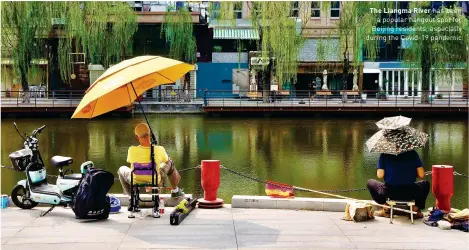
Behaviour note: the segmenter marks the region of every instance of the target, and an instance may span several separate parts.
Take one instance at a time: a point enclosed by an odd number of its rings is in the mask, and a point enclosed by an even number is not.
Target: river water
[[[333,190],[365,187],[367,179],[375,178],[378,154],[368,152],[364,143],[378,130],[373,119],[327,118],[243,118],[208,117],[196,115],[150,115],[149,119],[159,144],[165,147],[169,155],[175,162],[177,168],[182,169],[197,166],[203,159],[218,159],[226,167],[260,178],[318,190]],[[54,155],[72,156],[75,162],[72,169],[76,172],[83,161],[92,160],[97,167],[105,169],[115,174],[119,166],[126,164],[126,156],[128,147],[137,143],[133,135],[133,129],[136,124],[143,121],[142,115],[129,118],[112,117],[89,120],[72,120],[68,118],[3,119],[1,125],[1,164],[11,166],[8,154],[21,148],[21,138],[17,135],[12,124],[16,121],[20,129],[28,134],[34,129],[45,124],[47,128],[38,136],[42,155],[46,163]],[[456,171],[468,175],[468,123],[466,119],[446,121],[419,118],[413,120],[410,125],[429,134],[429,140],[426,148],[418,150],[427,171],[434,164],[444,164],[453,165]],[[229,204],[234,194],[257,195],[265,195],[264,185],[252,181],[222,170],[220,187],[217,195]],[[453,207],[462,208],[468,207],[468,180],[455,175],[454,181],[455,193],[452,200]],[[186,193],[203,194],[200,184],[200,170],[192,170],[182,174],[181,186]],[[25,178],[24,173],[2,169],[1,182],[2,193],[9,194],[18,180]],[[344,193],[355,198],[371,199],[367,191]],[[122,193],[119,181],[116,181],[110,192]],[[431,193],[427,202],[428,207],[435,203]],[[57,170],[47,166],[48,174],[57,174]],[[318,197],[314,195],[299,193],[296,195]]]

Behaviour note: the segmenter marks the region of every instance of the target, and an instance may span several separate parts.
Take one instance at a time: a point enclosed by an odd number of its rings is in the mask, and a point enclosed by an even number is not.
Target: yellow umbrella
[[[158,56],[139,56],[122,62],[111,67],[107,70],[89,87],[71,118],[92,118],[125,106],[131,105],[137,98],[140,95],[146,91],[160,85],[174,83],[188,72],[194,68],[194,65],[187,64],[176,60]]]

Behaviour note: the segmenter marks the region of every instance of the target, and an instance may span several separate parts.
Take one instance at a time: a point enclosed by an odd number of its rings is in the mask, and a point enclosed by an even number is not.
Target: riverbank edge
[[[286,198],[273,198],[266,196],[233,195],[232,200],[231,207],[234,208],[259,209],[276,209],[299,210],[324,211],[331,212],[341,212],[345,211],[346,204],[352,200],[329,198],[308,198],[304,197]],[[170,194],[160,194],[160,198],[163,198],[166,207],[172,207],[177,205],[183,198],[171,198]],[[120,200],[121,206],[129,206],[129,199],[127,195],[121,194],[111,194]],[[141,194],[142,199],[149,199],[150,195]],[[10,196],[8,206],[13,207],[14,206]],[[193,198],[193,194],[186,194],[185,198]],[[148,206],[151,204],[143,203],[142,206]],[[41,204],[40,206],[50,206]]]

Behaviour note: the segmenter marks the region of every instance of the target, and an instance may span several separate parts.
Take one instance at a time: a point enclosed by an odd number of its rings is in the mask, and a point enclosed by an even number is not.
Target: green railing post
[[[431,106],[432,107],[433,102],[433,98],[431,94],[431,90],[430,93],[430,95],[429,95]]]
[[[451,92],[448,92],[448,107],[452,106],[451,105]]]

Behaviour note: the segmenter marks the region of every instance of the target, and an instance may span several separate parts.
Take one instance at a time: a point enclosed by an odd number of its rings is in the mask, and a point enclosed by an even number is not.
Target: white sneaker
[[[159,211],[160,210],[157,210],[153,212],[153,218],[160,218],[161,217]]]

